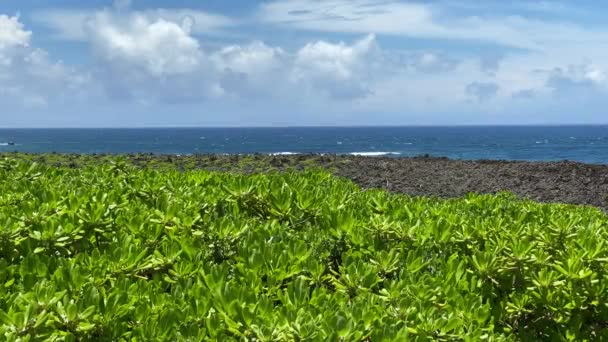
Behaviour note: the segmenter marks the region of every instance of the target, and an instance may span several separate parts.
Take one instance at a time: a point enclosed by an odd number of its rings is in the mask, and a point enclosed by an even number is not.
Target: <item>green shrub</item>
[[[47,167],[9,159],[0,160],[0,339],[4,341],[185,341],[218,340],[297,341],[400,341],[601,340],[608,339],[608,285],[607,262],[608,218],[597,209],[564,205],[545,205],[516,199],[513,195],[484,196],[472,195],[453,201],[392,195],[379,191],[362,191],[351,183],[317,171],[313,172],[249,176],[202,172],[163,172],[131,167],[115,158],[111,164],[77,169]]]

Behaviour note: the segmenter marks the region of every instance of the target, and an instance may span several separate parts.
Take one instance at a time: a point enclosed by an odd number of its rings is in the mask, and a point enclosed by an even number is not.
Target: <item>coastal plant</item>
[[[409,197],[378,191],[364,191],[348,181],[317,171],[241,175],[200,171],[183,172],[132,167],[120,158],[110,158],[106,164],[88,164],[81,168],[52,167],[10,158],[0,159],[0,341],[198,341],[205,340],[308,341],[502,341],[523,340],[592,341],[608,339],[608,216],[594,208],[519,200],[511,194],[474,195],[448,200]]]

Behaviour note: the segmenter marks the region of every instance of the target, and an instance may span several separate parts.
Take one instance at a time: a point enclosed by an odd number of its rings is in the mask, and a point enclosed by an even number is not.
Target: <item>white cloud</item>
[[[374,66],[382,64],[380,52],[373,35],[369,35],[351,44],[342,42],[336,43],[321,40],[309,43],[292,53],[287,52],[281,48],[270,46],[260,41],[225,46],[215,50],[204,51],[199,41],[189,30],[189,22],[179,22],[162,19],[152,19],[140,14],[120,15],[110,11],[102,11],[87,22],[87,33],[100,69],[97,74],[111,98],[144,103],[206,101],[223,98],[227,100],[260,101],[267,103],[269,99],[291,99],[295,101],[318,99],[324,101],[359,98],[369,95],[371,82],[375,76]]]
[[[412,73],[403,73],[400,67],[392,75],[370,86],[377,99],[387,94],[399,93],[378,84],[395,84],[418,95],[414,98],[401,94],[390,95],[392,102],[399,98],[418,103],[435,98],[432,93],[442,93],[452,100],[436,99],[428,103],[426,107],[445,108],[445,103],[465,108],[473,104],[462,103],[453,98],[454,90],[460,87],[460,94],[486,104],[499,102],[508,107],[508,101],[519,94],[534,94],[535,98],[542,98],[556,92],[565,99],[577,97],[588,88],[595,92],[605,87],[603,70],[608,69],[608,45],[605,40],[608,30],[605,25],[595,25],[580,21],[576,16],[591,15],[577,6],[564,2],[535,2],[487,3],[475,1],[430,1],[408,2],[392,0],[282,0],[267,2],[260,6],[256,19],[264,23],[292,29],[328,33],[375,33],[382,38],[392,36],[421,39],[435,46],[441,46],[443,40],[455,40],[456,44],[501,45],[501,50],[493,47],[475,55],[457,58],[428,51],[416,56],[410,52],[403,54],[388,53],[388,59],[394,59],[390,65],[405,67]],[[567,71],[568,65],[580,63],[580,59],[597,63],[593,69],[575,72]],[[476,70],[469,67],[472,60],[478,65]],[[443,75],[429,75],[434,71],[442,71]],[[571,93],[555,89],[577,89]],[[554,71],[538,74],[537,69]],[[380,99],[375,102],[378,107],[384,102]],[[426,73],[423,77],[417,77],[416,73]]]
[[[0,49],[4,50],[10,48],[17,46],[28,46],[32,32],[24,30],[23,24],[20,22],[18,17],[10,17],[6,15],[0,15]]]
[[[4,106],[8,105],[28,107],[45,107],[49,101],[60,101],[68,96],[71,100],[75,100],[80,94],[80,90],[84,84],[88,82],[88,77],[67,66],[60,62],[52,61],[44,50],[30,47],[32,32],[25,30],[24,25],[20,22],[18,17],[10,17],[0,14],[0,99]]]
[[[125,17],[108,11],[99,13],[87,22],[87,33],[98,68],[95,74],[103,86],[107,95],[114,101],[133,102],[147,105],[159,102],[169,103],[196,102],[223,93],[213,83],[213,74],[208,71],[208,60],[201,48],[199,41],[192,36],[188,25],[163,19],[150,19],[144,15],[134,14]]]
[[[99,100],[108,105],[158,108],[170,104],[238,117],[237,111],[264,113],[266,121],[274,119],[289,125],[291,118],[277,114],[287,111],[306,114],[299,123],[315,123],[311,118],[327,124],[340,115],[346,124],[351,115],[364,121],[364,113],[385,113],[392,123],[452,123],[486,113],[509,112],[509,108],[517,108],[519,115],[526,112],[525,104],[538,110],[549,103],[569,104],[575,99],[604,96],[607,90],[608,44],[604,43],[607,30],[603,27],[546,20],[535,15],[555,11],[549,2],[534,6],[503,4],[490,6],[474,1],[428,1],[410,2],[391,0],[287,0],[263,2],[253,17],[242,17],[238,20],[194,9],[132,9],[127,1],[117,0],[106,9],[73,10],[61,9],[38,11],[31,16],[34,21],[50,28],[55,38],[80,42],[91,47],[92,64],[86,73],[55,61],[45,53],[29,46],[31,33],[14,17],[0,16],[0,102],[17,99],[31,108],[47,106],[67,93],[96,96],[101,86],[107,97]],[[285,42],[285,36],[264,36],[265,29],[291,28],[287,36],[301,43]],[[239,24],[242,33],[251,27],[264,28],[228,38],[223,34],[236,32]],[[366,122],[386,123],[379,114]],[[526,17],[508,14],[518,8]],[[501,11],[481,15],[494,6]],[[563,4],[558,11],[567,19]],[[499,50],[488,45],[503,45]],[[242,39],[248,35],[254,36],[252,40]],[[455,40],[444,46],[445,39]]]
[[[251,74],[272,72],[283,67],[283,60],[286,54],[283,49],[275,47],[271,47],[260,41],[255,41],[247,45],[231,45],[223,48],[216,52],[211,58],[219,70],[229,69],[236,72]]]
[[[396,52],[382,49],[372,33],[352,42],[317,40],[304,44],[301,48],[290,51],[258,41],[221,47],[216,50],[203,50],[201,42],[189,31],[191,22],[158,18],[154,19],[140,13],[121,13],[105,10],[86,20],[85,40],[91,44],[96,61],[95,80],[101,83],[110,100],[150,105],[156,103],[222,102],[255,103],[258,108],[278,103],[306,108],[310,111],[341,111],[360,110],[352,106],[356,103],[362,108],[372,111],[385,109],[389,101],[391,108],[403,107],[406,99],[408,108],[425,109],[432,103],[437,107],[466,101],[462,91],[467,79],[453,80],[453,75],[460,62],[439,51]],[[437,92],[437,83],[450,89],[451,97]],[[471,70],[465,70],[460,75],[480,76],[471,75]],[[436,103],[441,97],[445,104]],[[405,88],[409,94],[400,93]]]
[[[290,56],[282,49],[278,47],[271,47],[260,41],[254,41],[248,44],[225,46],[210,54],[210,66],[218,79],[218,87],[226,95],[238,98],[248,98],[254,100],[268,98],[284,90],[285,80],[284,76],[289,68]]]
[[[326,92],[333,98],[354,98],[366,96],[370,93],[369,82],[371,77],[370,72],[375,58],[374,53],[377,47],[374,35],[369,35],[351,45],[346,44],[342,42],[335,44],[324,41],[309,43],[299,50],[296,55],[292,75],[293,82],[303,83]]]
[[[186,29],[175,23],[161,19],[151,21],[143,16],[136,15],[126,21],[117,20],[106,13],[101,13],[88,23],[88,30],[94,47],[99,57],[110,63],[124,64],[130,67],[142,68],[149,73],[155,76],[178,74],[191,72],[197,68],[201,62],[202,54],[198,41],[192,37]]]
[[[23,24],[19,22],[18,17],[9,17],[5,15],[0,15],[0,65],[9,65],[12,63],[13,53],[17,49],[29,46],[31,36],[32,32],[24,30]]]
[[[332,42],[321,40],[308,43],[291,53],[278,47],[272,47],[258,41],[243,45],[230,45],[210,54],[210,60],[215,71],[219,74],[221,87],[229,93],[242,95],[244,97],[266,97],[275,100],[279,98],[299,102],[315,102],[338,101],[365,97],[371,93],[370,87],[375,77],[388,70],[389,66],[385,70],[376,69],[382,62],[382,54],[373,35],[369,35],[350,44],[343,42]]]

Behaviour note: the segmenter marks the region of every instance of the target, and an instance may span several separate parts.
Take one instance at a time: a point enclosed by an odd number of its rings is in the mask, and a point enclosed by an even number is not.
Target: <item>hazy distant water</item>
[[[138,152],[172,154],[225,153],[230,154],[261,153],[321,153],[383,155],[402,157],[426,154],[461,159],[549,160],[574,160],[583,162],[608,164],[608,126],[504,127],[368,127],[346,128],[165,128],[143,129],[0,129],[0,152],[17,151],[38,152],[85,153],[133,153]],[[15,146],[9,146],[7,142],[15,142]]]

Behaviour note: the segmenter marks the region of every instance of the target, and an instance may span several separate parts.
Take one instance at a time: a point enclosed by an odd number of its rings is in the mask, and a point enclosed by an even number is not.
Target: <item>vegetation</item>
[[[351,156],[307,154],[289,156],[261,154],[241,155],[234,154],[228,155],[206,154],[184,155],[169,155],[146,153],[135,153],[121,156],[122,160],[130,165],[142,168],[160,170],[176,170],[181,171],[202,169],[210,171],[227,172],[235,172],[248,174],[255,173],[262,173],[274,171],[301,171],[305,169],[314,169],[323,168],[334,172],[338,166],[349,165]],[[116,159],[116,155],[108,154],[97,154],[35,153],[9,152],[0,154],[0,158],[4,157],[30,163],[36,163],[58,167],[73,168],[80,168],[95,165],[104,165]]]
[[[414,198],[377,191],[362,191],[353,184],[320,171],[245,176],[225,173],[163,171],[136,168],[114,158],[107,164],[74,169],[39,165],[4,157],[0,163],[0,339],[6,341],[182,341],[221,340],[294,341],[511,340],[608,340],[608,217],[594,208],[543,204],[518,200],[510,194],[475,196],[454,200]]]

